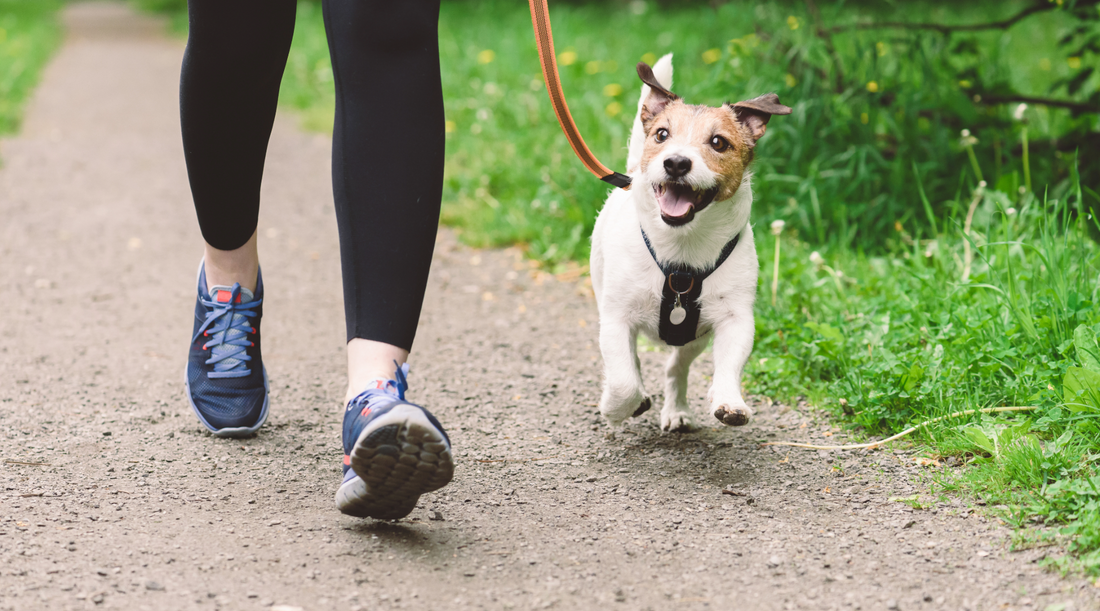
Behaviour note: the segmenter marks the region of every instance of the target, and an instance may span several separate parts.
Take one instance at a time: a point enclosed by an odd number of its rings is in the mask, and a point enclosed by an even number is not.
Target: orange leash
[[[551,102],[559,123],[575,153],[588,170],[601,180],[625,190],[629,189],[631,181],[629,176],[612,171],[601,163],[586,145],[568,109],[562,88],[556,64],[548,6],[545,0],[529,0],[531,14],[542,70]]]

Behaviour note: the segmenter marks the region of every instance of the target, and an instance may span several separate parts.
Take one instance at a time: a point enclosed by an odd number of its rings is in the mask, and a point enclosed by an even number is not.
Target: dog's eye
[[[729,142],[721,136],[715,135],[710,141],[710,147],[717,152],[723,152],[729,148]]]
[[[664,128],[661,128],[656,131],[655,137],[655,141],[659,143],[664,142],[669,136],[668,130]]]

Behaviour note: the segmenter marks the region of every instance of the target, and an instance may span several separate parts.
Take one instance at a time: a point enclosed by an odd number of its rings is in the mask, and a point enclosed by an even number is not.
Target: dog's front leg
[[[640,364],[637,354],[637,331],[625,324],[617,323],[606,323],[601,319],[600,326],[600,346],[604,364],[604,387],[599,407],[600,411],[612,425],[620,425],[626,418],[649,409],[650,399],[646,396],[640,373]]]
[[[665,431],[682,431],[692,429],[695,425],[687,397],[688,373],[691,364],[705,348],[709,340],[709,334],[683,346],[674,348],[666,366],[666,380],[663,406],[660,417],[661,428]]]
[[[727,425],[740,426],[747,424],[752,416],[752,411],[742,397],[741,380],[744,366],[752,350],[754,337],[754,324],[752,312],[748,309],[716,326],[713,353],[715,365],[714,381],[709,393],[712,412],[716,418]]]

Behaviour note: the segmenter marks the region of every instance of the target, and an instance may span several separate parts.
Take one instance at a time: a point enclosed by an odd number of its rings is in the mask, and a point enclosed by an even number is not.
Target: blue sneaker
[[[260,325],[263,291],[262,276],[258,276],[255,294],[235,283],[232,287],[214,286],[208,294],[204,266],[200,265],[194,327],[185,380],[189,402],[202,424],[217,437],[240,437],[254,434],[266,420],[268,412],[268,383],[260,352]]]
[[[376,380],[373,385],[350,401],[345,412],[343,425],[344,477],[335,498],[338,509],[348,515],[390,520],[400,519],[412,512],[422,494],[436,490],[449,483],[453,475],[454,466],[449,439],[439,422],[425,408],[404,401],[408,364],[395,371],[396,380]]]

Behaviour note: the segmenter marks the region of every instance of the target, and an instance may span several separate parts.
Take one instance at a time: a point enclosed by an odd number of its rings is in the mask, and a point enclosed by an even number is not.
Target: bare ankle
[[[259,267],[256,232],[243,246],[233,250],[221,250],[214,247],[209,244],[205,244],[204,255],[204,266],[208,290],[215,286],[231,286],[235,283],[239,283],[242,287],[252,292],[256,291]]]
[[[367,388],[368,384],[372,381],[380,378],[390,380],[394,379],[396,368],[405,363],[408,357],[408,351],[393,345],[381,342],[359,338],[355,338],[349,341],[347,348],[348,364],[348,384],[345,400],[345,404]]]

